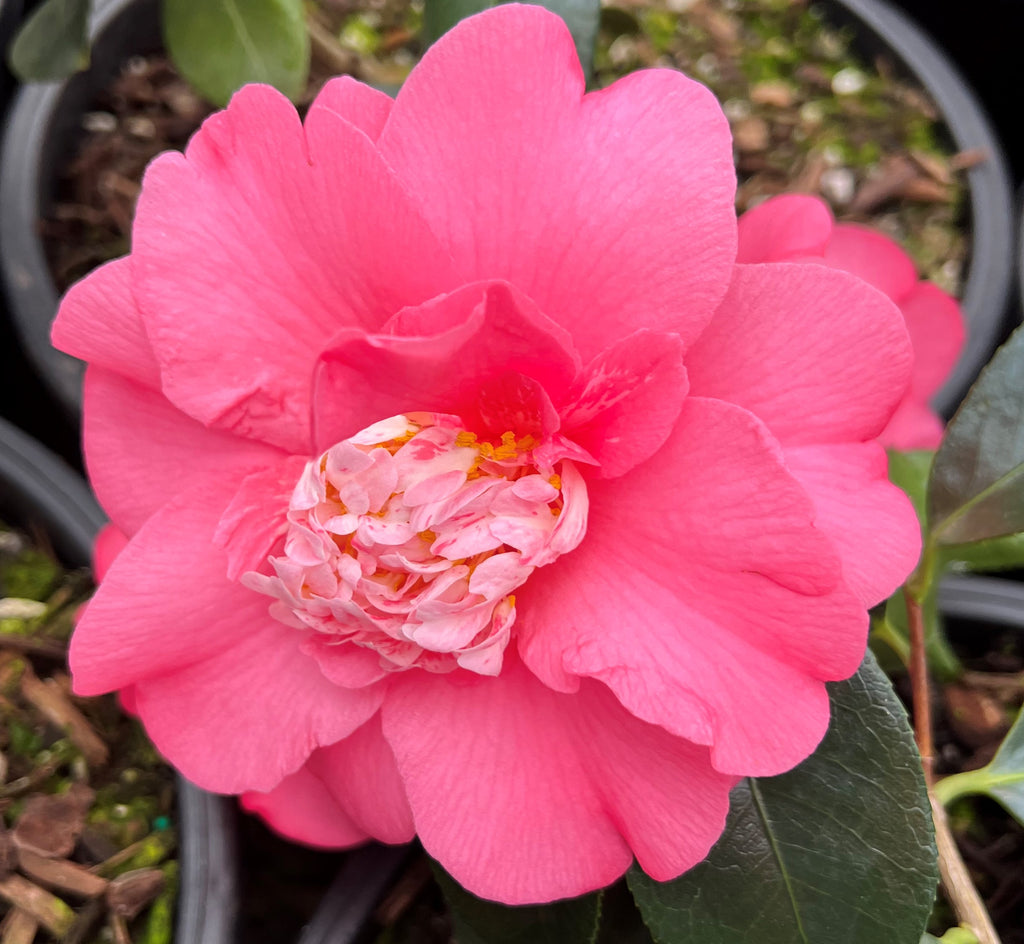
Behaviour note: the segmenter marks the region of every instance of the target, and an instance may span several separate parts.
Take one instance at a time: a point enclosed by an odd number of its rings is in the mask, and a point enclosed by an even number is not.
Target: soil
[[[66,668],[66,648],[74,617],[93,589],[87,573],[64,571],[43,543],[0,525],[0,838],[0,939],[5,944],[25,944],[58,938],[66,944],[170,944],[177,883],[174,818],[174,773],[159,758],[138,724],[121,711],[114,696],[83,700],[72,696]]]

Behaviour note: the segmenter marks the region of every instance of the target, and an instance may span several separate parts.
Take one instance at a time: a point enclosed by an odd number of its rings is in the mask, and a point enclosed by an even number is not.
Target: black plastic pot
[[[72,567],[88,566],[94,536],[106,520],[83,480],[64,463],[6,421],[0,420],[0,516],[15,524],[40,526],[50,538],[58,554]],[[227,799],[202,792],[179,777],[178,796],[181,882],[176,923],[176,944],[229,944],[233,939],[237,901],[232,805]]]
[[[0,242],[3,258],[3,279],[11,313],[27,353],[71,415],[77,416],[80,405],[81,364],[50,348],[48,334],[58,299],[38,233],[38,222],[50,196],[56,165],[72,149],[82,112],[95,93],[110,81],[127,55],[153,51],[160,46],[157,0],[99,0],[93,24],[94,51],[91,69],[65,82],[24,87],[14,103],[0,161]],[[881,0],[828,0],[825,8],[835,18],[852,25],[863,53],[887,50],[891,58],[928,91],[941,112],[954,147],[960,150],[982,149],[988,158],[968,172],[972,252],[963,297],[969,335],[967,347],[948,382],[936,397],[936,405],[947,414],[952,411],[1002,336],[1012,278],[1014,230],[1010,184],[1004,154],[983,110],[948,58],[905,16]]]
[[[57,170],[73,151],[81,130],[81,118],[98,93],[116,77],[128,56],[154,52],[162,47],[158,0],[96,0],[91,21],[92,52],[90,68],[61,82],[24,85],[14,98],[9,112],[0,161],[0,242],[3,286],[10,315],[28,357],[68,414],[77,419],[81,405],[82,363],[54,349],[49,342],[49,330],[60,298],[49,269],[38,225],[52,197]]]
[[[856,31],[858,47],[867,54],[888,53],[904,71],[929,93],[940,113],[956,151],[980,150],[986,159],[967,171],[971,241],[969,267],[961,301],[967,324],[967,344],[949,379],[933,400],[937,408],[949,417],[1004,335],[1013,284],[1013,251],[1014,233],[1012,184],[1003,148],[980,102],[952,62],[912,20],[883,0],[828,0],[827,5],[841,21],[851,24]]]

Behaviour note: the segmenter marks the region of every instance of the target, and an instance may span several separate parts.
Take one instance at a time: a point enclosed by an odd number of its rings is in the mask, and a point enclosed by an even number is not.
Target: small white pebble
[[[854,195],[856,187],[856,179],[852,171],[844,167],[832,167],[822,173],[820,184],[820,190],[830,201],[838,205],[844,205],[850,202]]]
[[[129,59],[125,67],[126,72],[133,75],[140,75],[145,73],[149,66],[146,58],[142,56],[136,56]]]
[[[725,101],[722,106],[724,112],[727,118],[732,122],[740,121],[748,117],[751,113],[751,107],[750,103],[742,99],[733,98]]]
[[[144,116],[133,116],[126,120],[125,127],[129,134],[141,139],[150,140],[156,137],[156,126],[152,119]]]
[[[834,167],[842,165],[843,161],[843,156],[841,150],[837,147],[833,145],[828,145],[821,150],[822,158],[827,166]]]
[[[620,66],[624,65],[631,61],[635,55],[636,44],[634,39],[627,35],[621,35],[614,40],[609,47],[608,52],[609,58],[613,65]]]
[[[109,112],[97,111],[85,113],[82,118],[82,127],[86,132],[95,133],[109,133],[115,131],[118,123],[116,116]]]
[[[0,619],[29,620],[43,615],[46,611],[46,604],[40,601],[11,597],[0,599]]]
[[[713,53],[709,52],[701,56],[695,63],[695,72],[702,78],[712,81],[716,80],[720,74],[719,61]]]
[[[867,83],[867,78],[863,72],[852,66],[843,69],[836,73],[831,82],[832,91],[837,95],[853,95],[862,91]]]
[[[24,541],[17,533],[0,531],[0,553],[11,554],[17,554],[24,548]]]
[[[681,14],[687,12],[696,5],[697,0],[667,0],[667,8],[672,12]]]
[[[123,819],[128,817],[130,813],[130,808],[124,804],[117,804],[112,807],[111,812],[114,817],[119,819]]]
[[[800,120],[805,124],[814,127],[821,125],[825,116],[823,107],[819,101],[810,101],[802,105],[799,111]]]

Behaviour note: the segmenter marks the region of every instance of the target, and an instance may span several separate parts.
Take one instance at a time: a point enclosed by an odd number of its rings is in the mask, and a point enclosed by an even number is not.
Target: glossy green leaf
[[[435,863],[434,872],[450,910],[458,944],[594,944],[597,937],[601,913],[601,894],[594,894],[538,906],[510,906],[480,899],[465,890]]]
[[[302,0],[163,0],[163,31],[168,51],[181,72],[198,91],[214,104],[223,106],[241,85],[251,82],[269,83],[295,101],[304,90],[309,73],[310,46]]]
[[[572,34],[587,81],[592,76],[594,51],[600,23],[601,11],[599,0],[527,0],[554,12],[564,19]],[[425,0],[424,11],[424,33],[429,43],[433,42],[464,18],[497,5],[493,0]]]
[[[673,882],[657,883],[634,867],[628,879],[644,919],[660,944],[919,944],[933,901],[938,877],[931,816],[919,760],[903,709],[871,655],[852,679],[829,686],[833,717],[829,732],[818,751],[795,770],[778,777],[744,781],[734,790],[726,831],[705,862]]]
[[[1021,407],[1024,394],[1024,329],[1018,329],[984,369],[951,422],[934,460],[929,487],[929,517],[933,543],[940,545],[968,544],[1024,531],[1024,411]]]
[[[1020,822],[1024,825],[1024,709],[1022,709],[992,760],[984,767],[959,773],[945,778],[935,785],[936,797],[945,805],[960,797],[972,794],[986,794],[999,802]]]
[[[89,65],[88,22],[91,0],[44,0],[23,23],[9,49],[8,62],[13,73],[23,82],[60,80]]]

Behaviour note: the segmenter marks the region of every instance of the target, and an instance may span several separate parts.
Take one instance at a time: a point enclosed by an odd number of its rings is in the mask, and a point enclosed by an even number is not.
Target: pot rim
[[[179,847],[180,881],[174,937],[179,944],[229,944],[233,939],[237,901],[237,886],[233,806],[227,798],[203,792],[177,774],[178,813],[181,838]],[[0,484],[5,501],[42,521],[60,553],[72,566],[83,567],[90,563],[94,537],[107,520],[83,479],[60,459],[10,423],[0,417]]]

